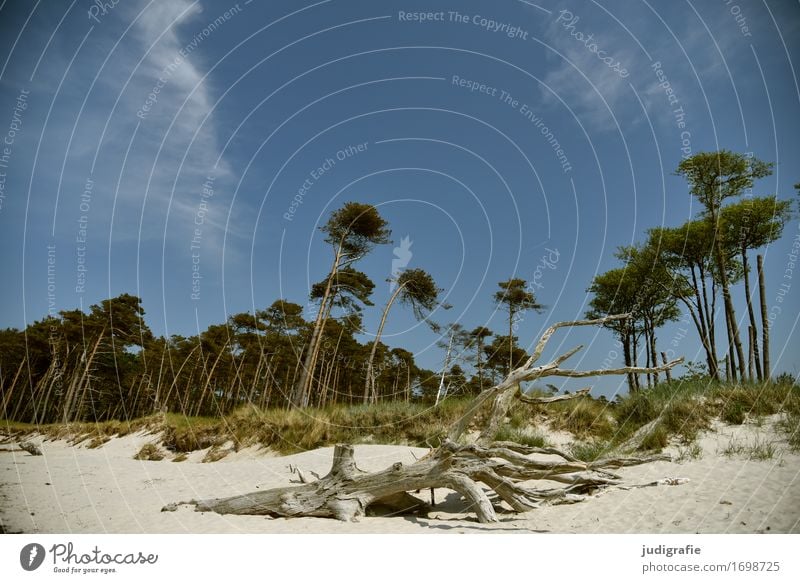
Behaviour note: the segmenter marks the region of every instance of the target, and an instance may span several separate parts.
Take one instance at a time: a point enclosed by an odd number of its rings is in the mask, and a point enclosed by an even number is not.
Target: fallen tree
[[[637,487],[680,484],[682,480],[666,479],[644,484],[624,485],[621,477],[610,470],[671,458],[665,455],[637,457],[614,457],[585,463],[556,448],[531,447],[508,441],[492,441],[515,398],[527,403],[540,404],[583,397],[589,393],[588,387],[573,394],[548,397],[531,397],[521,392],[520,383],[548,377],[578,378],[601,375],[644,374],[669,370],[681,362],[682,358],[654,367],[632,367],[582,371],[560,368],[565,361],[584,347],[579,346],[543,365],[536,365],[553,333],[561,327],[592,326],[630,317],[625,314],[596,319],[556,323],[545,331],[527,361],[508,375],[502,382],[480,393],[462,416],[450,428],[441,445],[414,463],[406,465],[399,462],[380,472],[368,473],[357,468],[352,444],[335,446],[331,470],[327,475],[311,482],[298,470],[301,484],[224,498],[170,504],[162,510],[172,511],[182,504],[193,505],[197,511],[210,511],[222,514],[269,515],[288,517],[330,517],[342,520],[354,520],[366,514],[367,508],[376,505],[397,513],[425,508],[425,503],[409,493],[425,489],[449,488],[463,495],[481,523],[497,522],[495,507],[481,484],[486,486],[515,511],[524,512],[546,504],[559,504],[580,502],[600,489],[617,488],[628,489]],[[490,400],[492,407],[475,443],[463,443],[463,437],[478,413]],[[536,489],[523,484],[536,479],[554,482],[562,486]],[[559,458],[551,461],[530,458],[533,453]]]

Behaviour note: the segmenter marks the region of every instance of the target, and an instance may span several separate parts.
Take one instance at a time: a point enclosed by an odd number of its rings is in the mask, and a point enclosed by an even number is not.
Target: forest
[[[391,227],[374,206],[359,202],[348,202],[330,214],[322,229],[332,257],[330,269],[309,291],[316,315],[312,320],[304,317],[305,298],[280,298],[255,313],[238,313],[194,336],[158,337],[148,328],[141,298],[126,294],[101,301],[87,311],[65,310],[30,324],[24,329],[0,329],[0,415],[7,420],[36,423],[131,419],[161,412],[219,418],[246,404],[269,410],[399,401],[436,404],[446,397],[479,393],[495,385],[527,357],[513,331],[524,312],[545,313],[530,282],[513,276],[499,283],[493,299],[506,313],[508,327],[499,331],[432,322],[430,313],[443,305],[443,292],[432,275],[421,268],[404,269],[394,277],[391,298],[381,307],[370,301],[376,283],[357,264],[377,246],[391,243]],[[618,266],[588,281],[589,319],[628,312],[632,318],[610,320],[604,325],[615,335],[626,366],[655,367],[668,358],[657,332],[665,323],[689,316],[706,359],[690,369],[711,379],[738,382],[768,380],[772,375],[762,249],[781,237],[785,225],[792,219],[791,202],[775,195],[754,196],[754,182],[772,174],[772,164],[747,155],[724,150],[697,154],[683,160],[676,169],[702,210],[684,225],[651,227],[641,242],[617,249]],[[442,370],[427,370],[418,366],[411,351],[380,342],[384,326],[395,310],[407,309],[441,335]],[[642,376],[628,373],[628,389],[632,394],[668,380],[655,373]],[[378,330],[363,330],[364,310],[376,310],[380,315]],[[738,285],[745,304],[736,306],[733,297]],[[358,339],[364,331],[375,335],[363,342]]]

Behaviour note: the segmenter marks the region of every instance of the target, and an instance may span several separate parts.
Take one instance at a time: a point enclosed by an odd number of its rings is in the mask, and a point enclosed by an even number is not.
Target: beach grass
[[[75,444],[87,442],[90,448],[102,447],[111,437],[127,435],[139,431],[160,432],[163,448],[177,454],[212,448],[217,451],[229,442],[234,450],[254,444],[283,454],[309,450],[342,442],[393,444],[426,447],[438,447],[448,427],[464,413],[471,400],[465,397],[446,399],[435,407],[426,403],[398,401],[301,409],[260,409],[253,405],[245,405],[223,417],[197,417],[173,413],[161,413],[130,420],[41,425],[0,421],[0,431],[9,441],[36,431],[49,439],[66,439]],[[548,444],[547,431],[565,432],[574,437],[576,457],[587,459],[621,445],[639,430],[649,424],[636,449],[658,451],[673,443],[685,447],[693,443],[701,432],[709,430],[715,418],[727,424],[759,423],[765,416],[781,414],[779,425],[792,449],[800,451],[800,387],[792,383],[780,382],[730,384],[703,379],[667,382],[610,401],[587,397],[543,405],[513,404],[506,420],[494,437],[499,441],[516,441],[525,445],[542,446]],[[476,427],[488,413],[488,404],[475,418]],[[753,456],[767,455],[770,449],[762,446]]]

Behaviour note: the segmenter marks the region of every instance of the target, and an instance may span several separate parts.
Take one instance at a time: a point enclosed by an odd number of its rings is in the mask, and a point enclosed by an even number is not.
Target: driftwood
[[[560,327],[598,325],[613,320],[628,318],[627,314],[592,320],[558,323],[547,330],[524,365],[513,371],[501,383],[482,392],[476,397],[462,417],[453,424],[442,444],[412,464],[396,463],[381,472],[365,473],[356,466],[353,445],[340,444],[335,447],[331,470],[327,475],[312,482],[296,468],[290,468],[302,484],[231,497],[182,503],[194,505],[196,510],[228,514],[268,515],[288,517],[310,516],[354,520],[366,514],[369,507],[379,506],[392,512],[417,511],[426,507],[425,503],[408,493],[432,488],[450,488],[464,497],[480,523],[490,523],[498,520],[495,508],[483,486],[487,487],[516,512],[523,512],[545,505],[580,502],[600,490],[614,487],[627,489],[649,486],[681,484],[683,480],[670,478],[639,485],[624,485],[620,476],[610,470],[671,458],[665,455],[638,457],[618,457],[585,462],[555,448],[526,446],[512,442],[495,442],[493,438],[515,398],[528,403],[539,404],[584,397],[590,389],[584,389],[574,394],[549,397],[529,397],[520,391],[520,383],[550,376],[577,378],[597,375],[663,372],[680,363],[683,359],[674,360],[661,366],[582,371],[561,368],[562,363],[583,347],[577,347],[543,365],[535,366],[552,334]],[[491,400],[491,411],[476,443],[462,443],[462,437],[480,409]],[[534,480],[543,480],[555,483],[545,488],[532,488],[524,483]],[[552,461],[530,458],[533,454],[552,456],[559,459]],[[175,510],[179,504],[170,504],[162,510]]]

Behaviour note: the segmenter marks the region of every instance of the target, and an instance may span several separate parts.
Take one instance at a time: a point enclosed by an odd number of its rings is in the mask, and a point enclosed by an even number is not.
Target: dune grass
[[[546,438],[541,432],[534,430],[529,430],[511,427],[510,425],[506,425],[499,428],[494,437],[495,441],[512,441],[524,445],[534,447],[545,447],[550,445]]]
[[[100,447],[113,436],[122,436],[141,430],[161,433],[164,448],[176,454],[211,448],[216,452],[226,450],[222,446],[230,441],[235,449],[255,444],[282,453],[293,453],[343,442],[397,444],[435,448],[440,443],[447,427],[463,414],[471,399],[451,398],[434,407],[428,404],[397,401],[374,404],[286,410],[276,409],[263,410],[251,405],[244,406],[223,417],[191,417],[174,413],[158,414],[129,421],[38,425],[0,421],[0,431],[10,440],[36,431],[51,439],[66,439],[75,444],[88,441],[88,447]],[[661,450],[672,442],[686,448],[717,418],[729,424],[755,422],[767,415],[782,414],[779,427],[786,435],[792,449],[800,452],[800,387],[789,383],[747,383],[734,385],[701,380],[683,381],[678,380],[625,396],[611,403],[591,398],[583,398],[544,405],[530,405],[515,401],[495,438],[536,446],[546,445],[545,436],[535,428],[546,424],[550,429],[572,433],[576,440],[572,454],[587,461],[604,455],[623,444],[638,430],[651,423],[639,446],[640,450]],[[476,426],[487,417],[487,407],[476,416]]]

